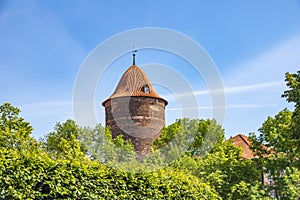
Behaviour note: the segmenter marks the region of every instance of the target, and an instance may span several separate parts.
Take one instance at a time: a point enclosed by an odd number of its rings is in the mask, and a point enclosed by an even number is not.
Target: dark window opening
[[[145,93],[150,93],[150,89],[148,85],[149,84],[145,84],[142,88],[142,91]]]

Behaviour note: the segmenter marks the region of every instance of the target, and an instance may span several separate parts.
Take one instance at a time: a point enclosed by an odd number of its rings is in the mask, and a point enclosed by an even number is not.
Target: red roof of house
[[[113,94],[101,104],[105,106],[105,102],[111,99],[121,97],[140,96],[147,97],[151,97],[161,99],[164,101],[166,106],[168,103],[165,99],[161,98],[154,89],[150,81],[146,75],[138,66],[134,65],[132,65],[122,76]],[[141,89],[147,85],[149,87],[150,91],[146,93]]]
[[[256,158],[253,153],[251,149],[250,148],[251,143],[250,139],[247,136],[240,134],[237,135],[229,139],[230,140],[232,140],[235,146],[236,145],[237,147],[241,147],[243,151],[242,153],[242,157],[245,158],[249,159]]]

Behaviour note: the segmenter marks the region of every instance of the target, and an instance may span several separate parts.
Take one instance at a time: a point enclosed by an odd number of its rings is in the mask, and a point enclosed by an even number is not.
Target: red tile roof
[[[229,139],[230,140],[232,140],[235,146],[236,145],[237,147],[241,147],[243,151],[242,153],[242,157],[245,158],[249,159],[256,158],[253,153],[251,149],[250,148],[251,143],[250,139],[247,136],[240,134],[237,135]]]
[[[114,98],[123,97],[137,96],[150,97],[161,99],[164,101],[166,106],[168,103],[165,99],[161,98],[154,89],[150,81],[146,75],[138,66],[134,65],[132,65],[122,76],[114,92],[109,98],[105,100],[102,104],[104,106],[106,101],[107,101]],[[149,93],[144,92],[142,88],[147,85],[150,89]]]

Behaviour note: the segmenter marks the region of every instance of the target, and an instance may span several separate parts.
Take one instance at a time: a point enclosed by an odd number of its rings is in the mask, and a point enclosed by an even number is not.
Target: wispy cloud
[[[284,82],[282,81],[274,81],[272,82],[267,82],[256,84],[244,85],[240,86],[226,87],[223,89],[208,91],[210,90],[201,90],[195,91],[192,93],[184,93],[186,92],[179,93],[174,96],[178,96],[176,97],[181,98],[192,96],[199,96],[203,95],[214,94],[218,93],[223,92],[227,95],[230,94],[234,94],[252,91],[257,91],[262,89],[273,88],[278,88],[278,86],[284,86]],[[165,98],[169,100],[173,100],[174,99],[172,94],[168,94],[166,95],[161,95]]]
[[[256,91],[262,89],[272,88],[274,87],[283,86],[284,84],[284,82],[282,81],[276,81],[272,82],[267,82],[256,84],[247,85],[231,87],[225,88],[225,93],[228,94],[238,93],[252,91]]]
[[[243,108],[256,108],[271,107],[276,105],[274,104],[243,104],[227,104],[229,105],[225,105],[225,109]],[[215,107],[211,106],[199,106],[197,107],[186,107],[182,108],[180,107],[176,107],[166,108],[167,111],[175,111],[188,110],[205,109],[212,109]]]
[[[201,115],[211,117],[211,111],[214,108],[210,101],[210,95],[215,93],[224,92],[226,96],[226,105],[223,107],[226,111],[226,116],[224,126],[227,134],[232,134],[240,132],[249,132],[257,130],[266,117],[272,115],[282,108],[287,107],[287,103],[280,97],[285,87],[284,76],[285,72],[295,72],[299,70],[300,64],[299,48],[300,46],[300,32],[299,34],[275,44],[262,52],[258,52],[257,56],[246,58],[249,60],[244,60],[239,63],[230,65],[232,66],[227,70],[226,74],[222,76],[224,84],[224,89],[209,91],[208,89],[198,90],[191,93],[183,91],[180,93],[175,94],[161,95],[170,102],[170,107],[165,107],[170,116],[174,113],[180,118],[180,111],[200,110]],[[178,103],[173,106],[172,102],[179,102],[180,98],[188,99],[192,96],[196,96],[200,106],[190,106],[181,107]]]
[[[277,104],[229,104],[225,106],[227,107],[225,108],[261,108],[272,107],[276,105]]]

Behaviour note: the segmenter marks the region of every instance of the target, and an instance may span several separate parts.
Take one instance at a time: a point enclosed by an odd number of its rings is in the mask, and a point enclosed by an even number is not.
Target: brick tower
[[[161,130],[165,124],[165,107],[168,103],[167,101],[159,96],[154,89],[150,81],[146,75],[139,67],[135,65],[135,54],[133,54],[133,65],[127,69],[127,70],[122,76],[113,94],[101,104],[105,107],[106,122],[106,126],[109,126],[111,130],[113,138],[121,134],[123,138],[132,142],[138,157],[142,157],[151,152],[151,144],[153,140],[159,137]]]

